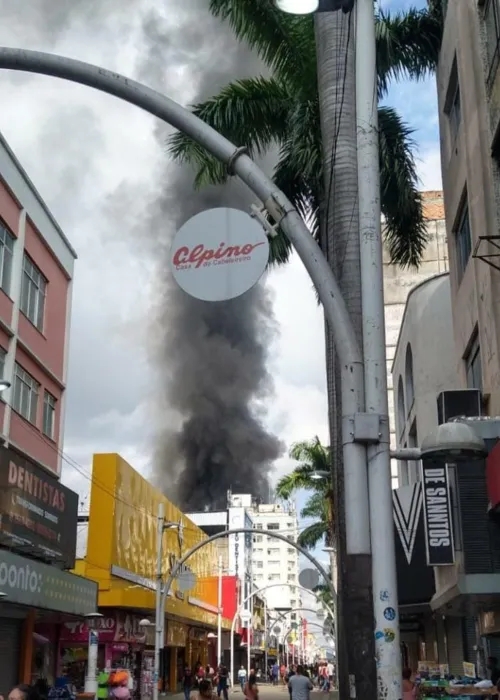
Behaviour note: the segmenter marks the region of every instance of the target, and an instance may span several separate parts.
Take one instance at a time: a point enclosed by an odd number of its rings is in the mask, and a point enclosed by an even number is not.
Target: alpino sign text
[[[261,241],[254,244],[247,243],[247,244],[236,246],[227,245],[222,241],[216,249],[210,248],[206,248],[203,244],[199,244],[190,249],[188,246],[182,246],[176,250],[173,256],[173,264],[176,268],[185,269],[205,267],[217,264],[237,263],[249,260],[255,249],[265,244]]]

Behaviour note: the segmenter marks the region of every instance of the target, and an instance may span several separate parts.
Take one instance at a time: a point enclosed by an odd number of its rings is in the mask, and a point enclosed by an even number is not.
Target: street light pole
[[[218,609],[217,622],[217,664],[221,664],[222,652],[222,584],[223,564],[222,555],[219,555],[218,566],[218,599],[217,605]]]
[[[401,696],[402,675],[393,512],[390,453],[383,277],[383,249],[381,232],[380,177],[378,122],[378,85],[376,67],[375,17],[373,0],[356,0],[356,103],[360,256],[362,302],[365,408],[368,419],[373,421],[374,443],[367,446],[370,525],[372,552],[372,594],[373,598],[375,655],[377,660],[377,696],[386,700],[399,700]]]
[[[153,700],[158,700],[159,694],[160,653],[164,646],[164,616],[162,612],[163,560],[163,535],[165,523],[164,507],[164,503],[160,502],[158,506],[157,521],[157,555],[156,578],[155,617],[155,641],[154,664],[153,691]]]

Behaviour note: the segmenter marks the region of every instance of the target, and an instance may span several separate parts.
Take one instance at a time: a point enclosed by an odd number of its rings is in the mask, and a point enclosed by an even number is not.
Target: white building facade
[[[299,559],[297,550],[286,542],[271,537],[265,533],[274,532],[279,533],[292,542],[296,542],[299,534],[297,513],[294,504],[283,505],[279,503],[273,504],[255,504],[251,507],[250,512],[255,532],[253,539],[252,564],[254,585],[259,588],[272,584],[271,588],[264,592],[269,610],[279,611],[292,610],[290,617],[291,622],[296,622],[301,616],[296,609],[301,607],[301,597],[298,587]]]

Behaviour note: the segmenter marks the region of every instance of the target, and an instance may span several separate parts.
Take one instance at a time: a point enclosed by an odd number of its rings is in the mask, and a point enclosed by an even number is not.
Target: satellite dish
[[[179,591],[183,593],[193,589],[196,585],[196,577],[192,570],[186,567],[176,576],[177,586]]]
[[[300,572],[299,577],[299,584],[304,588],[308,590],[312,590],[318,585],[319,581],[319,574],[317,570],[311,568],[307,569],[304,569]]]
[[[245,622],[249,622],[251,619],[251,614],[248,610],[244,610],[240,615],[242,621]]]
[[[273,634],[278,635],[282,632],[281,627],[278,625],[276,625],[273,629]]]

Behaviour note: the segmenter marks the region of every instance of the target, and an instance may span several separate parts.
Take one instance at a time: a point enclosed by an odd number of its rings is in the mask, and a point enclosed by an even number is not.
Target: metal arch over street
[[[234,681],[234,633],[236,620],[243,610],[245,609],[246,605],[252,598],[269,589],[279,587],[286,587],[295,588],[310,594],[322,603],[331,616],[335,621],[335,614],[331,607],[322,600],[319,594],[298,584],[286,582],[268,584],[251,592],[241,602],[233,618],[230,633],[230,673],[231,685]],[[250,674],[250,645],[248,649],[247,673]],[[284,614],[290,614],[291,610]],[[255,530],[249,530],[253,533]]]

